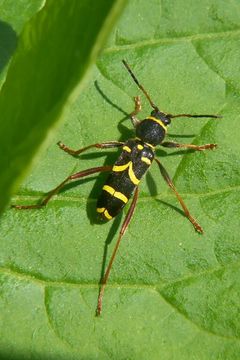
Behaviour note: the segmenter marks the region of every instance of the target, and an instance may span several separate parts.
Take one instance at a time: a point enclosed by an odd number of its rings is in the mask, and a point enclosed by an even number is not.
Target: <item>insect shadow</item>
[[[86,212],[91,224],[103,224],[104,222],[101,217],[96,216],[96,201],[99,196],[99,189],[102,189],[108,175],[104,172],[88,179],[82,179],[76,182],[68,184],[65,188],[65,190],[95,179],[95,182],[89,195],[86,207]],[[134,133],[134,129],[130,129],[124,125],[124,121],[129,120],[129,114],[124,111],[120,106],[111,101],[109,97],[102,90],[97,81],[94,82],[95,88],[108,104],[116,109],[125,116],[116,124],[120,134],[118,141],[125,142],[127,139],[135,137]],[[102,258],[102,264],[100,276],[100,285],[104,278],[106,263],[108,252],[108,248],[119,229],[123,214],[122,211],[113,221],[107,236],[104,247]],[[104,162],[104,166],[114,164],[118,156],[119,151],[114,150],[110,152],[106,151],[97,152],[97,151],[87,154],[76,156],[77,158],[88,159],[95,159],[106,155]],[[146,177],[147,184],[151,196],[157,196],[157,187],[155,179],[152,176],[150,172],[147,172]],[[186,154],[186,152],[193,152],[190,150],[179,150],[169,153],[160,148],[156,150],[156,155],[162,158],[170,156]],[[162,200],[157,199],[155,200],[173,209],[184,216],[184,212],[178,208]],[[189,138],[194,136],[193,134],[181,136],[177,135],[173,135],[169,137],[183,137]],[[93,198],[93,202],[89,200]]]
[[[186,135],[178,134],[167,134],[167,137],[176,138],[191,138],[196,136],[196,134],[184,134]]]
[[[184,216],[184,211],[177,207],[165,201],[159,199],[155,199],[156,201],[157,202],[158,202],[165,205],[166,206],[172,209],[177,212],[183,216]]]
[[[174,185],[167,171],[155,154],[154,150],[157,145],[161,145],[165,148],[173,148],[177,149],[173,155],[187,153],[178,149],[192,149],[199,151],[209,149],[214,149],[217,145],[213,143],[209,144],[198,145],[181,143],[169,141],[163,141],[167,132],[167,126],[171,124],[171,119],[182,117],[195,118],[222,118],[218,115],[181,113],[177,114],[163,113],[153,101],[146,90],[140,83],[130,67],[126,61],[122,60],[123,65],[125,66],[132,79],[143,93],[148,101],[152,109],[150,115],[141,121],[135,116],[141,111],[141,103],[139,95],[134,98],[135,107],[129,115],[117,105],[110,100],[102,90],[97,82],[95,82],[96,89],[109,105],[116,108],[118,112],[124,113],[124,117],[118,123],[118,128],[121,135],[119,141],[109,139],[103,143],[99,143],[91,144],[80,149],[74,150],[60,142],[58,144],[61,149],[70,154],[78,155],[91,148],[109,149],[116,148],[122,148],[121,156],[115,161],[118,154],[114,152],[109,154],[105,160],[104,166],[92,167],[76,173],[69,176],[50,192],[40,205],[11,205],[18,209],[28,209],[39,208],[47,204],[54,194],[59,190],[70,180],[79,179],[97,172],[111,172],[110,176],[105,182],[106,175],[99,176],[93,187],[86,205],[87,210],[87,214],[91,222],[97,223],[96,216],[92,216],[94,211],[101,215],[101,219],[109,220],[115,217],[123,208],[128,202],[129,198],[133,195],[129,208],[125,216],[121,229],[118,233],[118,237],[108,264],[105,271],[108,248],[117,231],[115,229],[119,227],[121,220],[120,216],[114,220],[108,234],[103,253],[103,258],[99,291],[97,303],[96,315],[99,316],[102,310],[102,303],[104,292],[115,257],[121,241],[125,233],[132,218],[137,202],[139,191],[138,186],[141,178],[147,171],[154,159],[157,164],[160,172],[164,180],[167,184],[174,192],[183,210],[185,215],[198,233],[203,233],[203,229],[193,217],[184,202]],[[151,194],[156,193],[156,188],[154,179],[149,175],[147,179]],[[133,127],[136,131],[131,130],[122,123],[130,117]],[[158,150],[156,155],[160,154],[162,158],[169,154],[163,150]],[[95,204],[92,200],[98,198],[97,204],[97,208],[95,211]],[[171,204],[161,201],[163,203],[175,209]],[[99,192],[100,187],[101,191],[100,196],[96,196]]]
[[[17,35],[16,33],[11,26],[7,23],[6,22],[0,21],[0,49],[1,53],[0,64],[0,71],[5,67],[15,50],[17,46]]]
[[[87,216],[91,224],[96,224],[100,225],[105,223],[100,217],[96,216],[96,201],[99,195],[99,189],[102,189],[108,175],[107,173],[100,173],[102,174],[95,175],[89,178],[82,179],[68,184],[64,187],[63,192],[68,189],[75,187],[81,184],[84,184],[90,181],[94,181],[92,189],[89,195],[88,199],[93,199],[93,201],[87,201],[86,208]],[[120,135],[118,141],[125,141],[130,138],[134,137],[134,129],[131,129],[123,124],[127,119],[131,125],[129,114],[111,100],[101,88],[98,81],[94,81],[94,86],[99,93],[108,104],[123,114],[123,118],[118,121],[117,125]],[[114,164],[118,156],[119,151],[113,149],[112,151],[95,151],[87,154],[77,155],[76,158],[88,160],[105,157],[103,165],[109,165]],[[107,255],[107,248],[113,239],[120,224],[122,216],[120,215],[113,220],[105,245],[103,259],[103,263],[102,274],[104,271],[105,262]],[[146,175],[146,181],[151,196],[157,196],[157,183],[149,171]],[[184,153],[193,151],[181,150],[168,153],[163,149],[156,149],[156,155],[162,158],[168,156],[186,154]],[[182,137],[193,137],[195,135],[183,135]],[[181,137],[180,135],[172,135],[172,137]],[[167,203],[166,203],[167,206],[174,207]],[[173,207],[176,209],[182,213],[180,209]]]

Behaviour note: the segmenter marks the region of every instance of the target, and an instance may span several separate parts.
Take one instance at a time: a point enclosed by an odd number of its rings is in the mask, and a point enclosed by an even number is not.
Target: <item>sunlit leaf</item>
[[[83,91],[72,104],[65,104],[64,124],[53,135],[31,173],[12,200],[14,204],[33,204],[71,173],[103,164],[112,164],[118,155],[116,151],[92,151],[78,159],[65,154],[55,145],[59,140],[76,149],[89,144],[109,140],[123,140],[133,135],[130,120],[122,120],[134,109],[133,98],[140,93],[120,61],[125,58],[160,108],[171,113],[217,113],[223,115],[223,119],[174,119],[170,127],[168,140],[194,144],[217,143],[217,150],[197,153],[160,148],[157,153],[187,205],[204,229],[204,236],[197,234],[182,212],[179,203],[161,177],[155,164],[141,183],[138,206],[118,252],[105,294],[102,316],[95,318],[99,279],[114,247],[121,218],[105,224],[96,222],[96,199],[107,175],[96,176],[78,182],[78,186],[69,186],[52,200],[45,209],[33,211],[6,210],[1,220],[1,292],[0,313],[3,319],[0,343],[0,352],[21,358],[52,359],[195,359],[199,360],[218,359],[238,359],[240,348],[239,270],[240,250],[239,235],[239,120],[240,107],[239,94],[239,25],[240,5],[238,1],[147,1],[130,1],[94,69]],[[143,112],[138,116],[143,119],[150,111],[147,101],[142,97]]]

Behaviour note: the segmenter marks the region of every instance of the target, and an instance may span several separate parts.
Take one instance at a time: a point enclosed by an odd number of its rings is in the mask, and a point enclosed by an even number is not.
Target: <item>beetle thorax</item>
[[[137,125],[136,130],[136,136],[140,139],[145,143],[148,143],[154,146],[158,145],[159,144],[163,141],[166,132],[164,128],[156,122],[155,121],[148,118],[146,118]]]

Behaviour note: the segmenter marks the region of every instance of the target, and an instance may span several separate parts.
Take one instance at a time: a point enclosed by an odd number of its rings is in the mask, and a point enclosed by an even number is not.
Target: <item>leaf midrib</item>
[[[149,46],[156,46],[164,44],[170,44],[180,42],[189,42],[193,41],[210,39],[211,40],[220,38],[224,38],[237,37],[240,35],[240,29],[236,29],[234,30],[228,30],[221,32],[203,33],[179,37],[165,38],[153,39],[140,41],[129,44],[116,46],[108,47],[102,52],[105,53],[112,53],[117,52],[121,50],[128,50]]]
[[[159,283],[150,284],[142,283],[128,284],[120,283],[114,282],[116,283],[110,282],[108,285],[109,288],[119,288],[119,287],[128,289],[147,289],[153,291],[161,291],[166,287],[184,282],[192,281],[198,278],[221,271],[237,268],[237,270],[240,266],[240,261],[236,261],[228,264],[209,268],[209,269],[192,274],[183,276],[175,280],[171,280]],[[38,284],[42,286],[66,286],[76,288],[98,288],[99,284],[95,282],[90,282],[86,283],[74,281],[49,280],[43,277],[41,278],[34,275],[23,272],[17,270],[17,268],[12,269],[9,267],[0,267],[0,274],[3,274],[19,278],[22,280],[30,280],[34,283]]]
[[[238,191],[240,190],[240,185],[235,185],[237,186],[233,186],[219,189],[210,191],[205,193],[197,193],[181,192],[181,196],[186,196],[192,198],[201,198],[208,197],[229,192]],[[76,195],[67,196],[65,195],[56,195],[51,201],[51,205],[59,201],[63,202],[64,201],[66,202],[66,206],[70,202],[79,202],[83,200],[87,203],[91,203],[96,201],[96,198],[93,198]],[[28,195],[21,195],[23,194],[15,195],[12,199],[12,204],[17,202],[22,203],[25,201],[38,201],[47,194],[38,192],[37,194],[33,193]],[[169,192],[165,192],[155,196],[149,195],[140,195],[138,201],[138,202],[145,201],[154,200],[158,200],[164,198],[176,198],[175,194]]]

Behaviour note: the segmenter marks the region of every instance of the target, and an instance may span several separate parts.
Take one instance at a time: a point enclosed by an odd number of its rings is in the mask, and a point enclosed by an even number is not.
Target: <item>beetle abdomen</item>
[[[138,140],[130,139],[123,145],[122,152],[113,167],[112,171],[107,179],[97,203],[97,212],[101,214],[105,220],[109,220],[116,216],[123,208],[127,203],[131,196],[135,188],[139,183],[142,177],[146,172],[151,164],[154,157],[154,152],[145,144]]]

